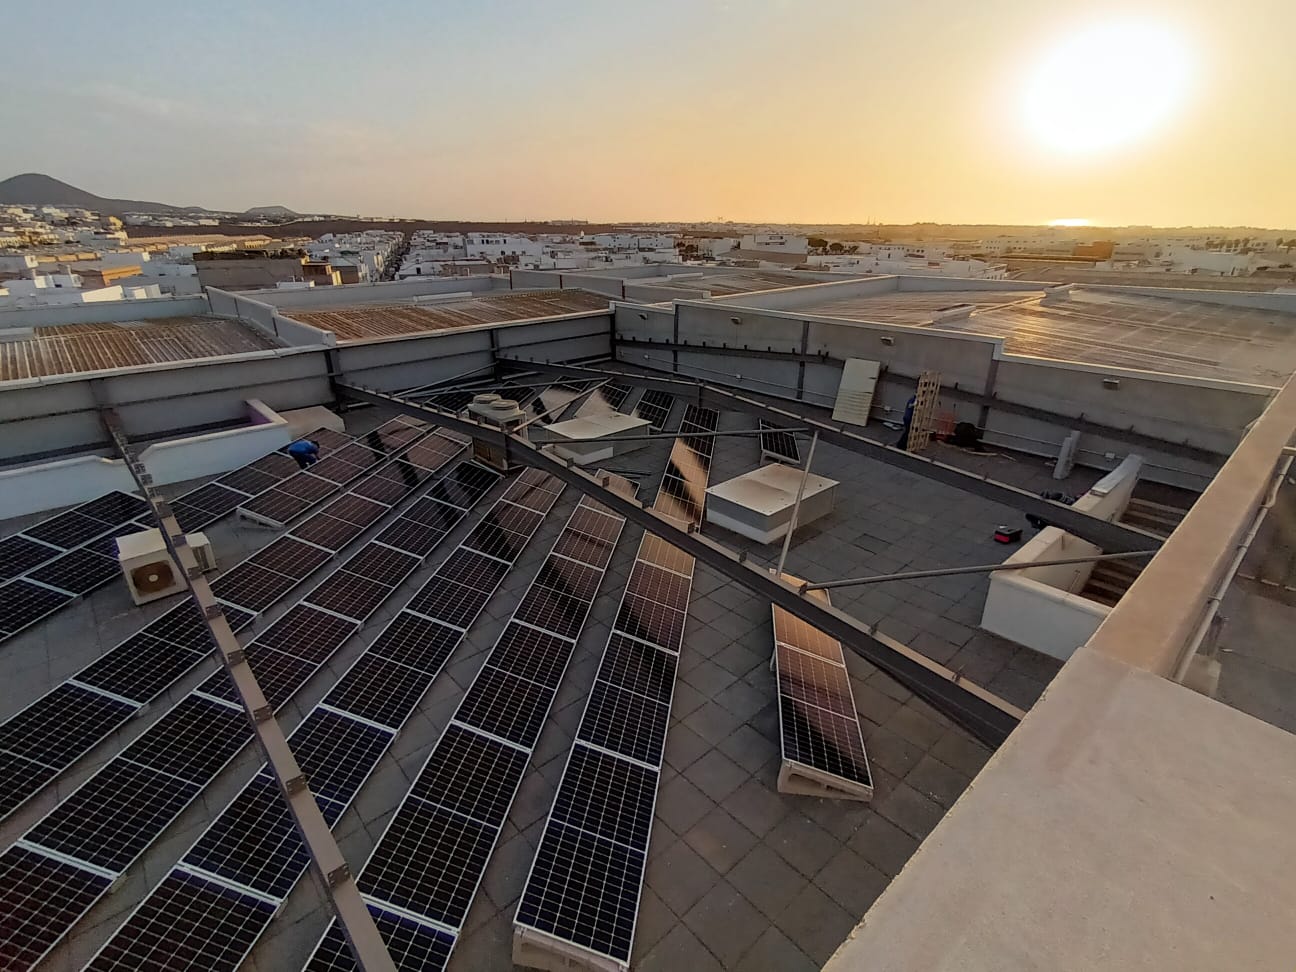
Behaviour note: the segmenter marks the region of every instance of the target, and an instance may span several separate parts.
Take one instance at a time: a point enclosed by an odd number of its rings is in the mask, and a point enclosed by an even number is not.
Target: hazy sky
[[[5,5],[3,20],[5,93],[0,99],[0,176],[38,170],[103,195],[235,209],[279,203],[300,211],[449,218],[715,219],[828,222],[1031,222],[1080,217],[1109,224],[1296,226],[1296,0],[1221,0],[1068,4],[1011,0],[784,0],[603,0],[599,2],[224,2],[217,4],[61,3]]]

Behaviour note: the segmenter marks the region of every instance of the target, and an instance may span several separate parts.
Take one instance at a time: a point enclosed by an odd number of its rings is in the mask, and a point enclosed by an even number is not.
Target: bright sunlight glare
[[[1058,218],[1050,221],[1048,225],[1055,227],[1086,227],[1092,225],[1091,220],[1084,218]]]
[[[1139,22],[1099,24],[1074,33],[1047,52],[1028,77],[1023,96],[1024,117],[1031,134],[1049,149],[1072,154],[1087,154],[1111,149],[1149,136],[1171,118],[1185,101],[1190,77],[1190,56],[1182,38],[1163,25]]]

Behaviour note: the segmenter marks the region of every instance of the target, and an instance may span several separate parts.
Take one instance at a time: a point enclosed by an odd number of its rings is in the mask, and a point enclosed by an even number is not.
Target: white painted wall
[[[982,629],[1064,661],[1090,638],[1112,609],[1080,595],[1093,569],[1093,563],[1030,568],[992,573],[981,623]],[[1132,454],[1074,503],[1074,507],[1110,522],[1117,520],[1125,510],[1139,477],[1143,459]],[[1101,548],[1055,527],[1046,527],[1004,562],[1013,564],[1091,556],[1101,552]]]
[[[213,476],[238,468],[293,441],[287,420],[257,400],[247,401],[249,425],[152,444],[140,452],[140,457],[159,486],[204,476]],[[135,484],[123,461],[96,456],[80,456],[0,471],[0,520],[82,503],[114,490],[135,491]]]

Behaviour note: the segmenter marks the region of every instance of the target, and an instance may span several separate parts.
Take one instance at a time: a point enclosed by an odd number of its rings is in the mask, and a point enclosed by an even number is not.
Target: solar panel
[[[382,546],[370,543],[361,548],[355,555],[348,560],[344,568],[347,571],[392,587],[397,586],[419,566],[421,558]]]
[[[465,510],[471,509],[498,480],[497,474],[473,463],[462,463],[453,470],[453,474],[438,481],[429,491],[429,496]]]
[[[575,745],[565,775],[571,782],[560,789],[553,807],[554,820],[628,846],[647,846],[652,820],[656,788],[656,775],[652,770],[582,745]]]
[[[778,688],[782,761],[778,782],[780,791],[824,797],[869,800],[873,791],[871,774],[841,644],[783,609],[772,605],[775,641],[774,666]],[[827,592],[812,592],[815,597],[827,602]]]
[[[461,631],[402,610],[289,738],[290,744],[328,823],[335,823],[396,734],[403,721],[463,635]],[[306,867],[306,855],[268,776],[264,770],[229,805],[173,871],[172,877],[201,868],[214,882],[227,881],[250,888],[272,900],[282,899]],[[113,951],[128,965],[127,956],[143,959],[149,946],[135,930],[141,913],[164,908],[176,892],[169,879],[146,900],[100,955]],[[242,926],[249,933],[237,956],[220,960],[230,969],[237,965],[265,924]],[[185,926],[175,931],[177,955],[194,946],[187,937],[201,934],[203,930]],[[273,626],[270,633],[287,646],[292,631],[302,629],[302,617],[290,624]],[[248,648],[249,661],[257,671],[256,642]],[[365,569],[375,570],[378,562],[365,559]],[[354,567],[363,552],[342,568]],[[377,720],[389,724],[389,730],[373,724]]]
[[[455,942],[455,936],[445,931],[370,905],[369,911],[391,958],[398,969],[422,972],[440,972],[444,970]],[[358,967],[339,924],[332,922],[304,967],[304,972],[358,972]]]
[[[55,767],[64,767],[86,752],[133,715],[138,708],[85,686],[64,682],[0,726],[0,750]]]
[[[287,469],[280,475],[248,466],[220,477],[215,481],[221,486],[244,494],[249,497],[254,496],[270,488],[289,474]],[[294,464],[289,460],[288,468],[295,468]]]
[[[113,491],[76,507],[76,512],[112,525],[120,524],[150,513],[152,508],[147,501],[135,495],[120,491]]]
[[[365,527],[332,516],[326,512],[320,512],[292,530],[288,535],[334,552],[339,551],[363,532]]]
[[[555,821],[549,822],[515,916],[515,940],[527,941],[527,929],[533,929],[628,964],[647,854]]]
[[[491,655],[491,663],[500,669],[552,689],[556,689],[565,670],[572,648],[570,642],[511,620],[504,630]]]
[[[327,609],[362,624],[390,595],[392,587],[380,582],[356,575],[341,569],[323,581],[303,602]]]
[[[406,495],[408,489],[420,481],[415,476],[410,484],[383,476],[370,478],[350,491],[356,495],[390,507],[396,503]]]
[[[277,601],[300,582],[299,578],[278,573],[251,563],[243,563],[217,579],[210,584],[213,595],[219,599],[259,614]]]
[[[278,707],[288,700],[297,689],[307,681],[316,669],[317,663],[269,647],[259,642],[253,642],[245,648],[245,655],[264,697],[271,706]],[[196,691],[241,707],[241,699],[227,672],[222,667],[201,684]]]
[[[627,585],[515,918],[514,955],[519,964],[580,963],[572,948],[584,949],[623,966],[629,963],[672,700],[678,653],[682,644],[693,570],[693,558],[646,532]],[[699,523],[709,470],[711,439],[690,439],[677,437],[654,509],[693,524]],[[718,413],[688,406],[680,433],[716,428]]]
[[[304,845],[296,833],[294,820],[275,780],[266,774],[258,774],[218,816],[184,857],[183,862],[201,867],[204,871],[257,891],[277,897],[285,897],[299,875],[309,864],[309,856]]]
[[[110,733],[214,649],[206,622],[191,600],[185,600],[83,670],[71,679],[0,725],[0,759],[12,769],[0,799],[0,815],[7,815]],[[299,604],[263,633],[255,647],[249,646],[249,657],[260,660],[267,696],[280,702],[297,690],[318,664],[331,655],[356,629],[355,623]],[[293,585],[330,557],[328,553],[291,538],[280,538],[249,560],[231,569],[216,583],[219,591],[261,605],[266,598],[255,582]],[[204,683],[203,689],[213,696],[234,701],[233,689],[222,671]],[[253,611],[225,604],[224,615],[235,633],[248,625],[255,617]],[[296,465],[284,457],[269,457],[251,465],[269,475],[287,471],[277,459]],[[277,566],[289,579],[281,582],[268,564]],[[273,647],[288,658],[262,650]],[[34,592],[49,590],[32,585]],[[48,591],[55,599],[66,596]]]
[[[110,526],[101,520],[85,515],[75,510],[71,510],[29,528],[23,532],[29,538],[66,549],[71,549],[107,531]]]
[[[577,738],[647,764],[660,766],[669,716],[669,705],[659,703],[614,685],[595,680]]]
[[[20,534],[15,534],[0,541],[0,582],[25,573],[28,570],[57,556],[63,551],[59,548],[35,541]]]
[[[347,483],[361,476],[367,467],[348,462],[339,455],[334,455],[313,464],[309,467],[309,475],[338,485]],[[289,490],[300,496],[300,492]]]
[[[68,592],[54,590],[31,582],[23,578],[17,578],[0,586],[0,632],[12,634],[22,630],[74,599],[75,595]]]
[[[348,677],[340,682],[325,698],[325,703],[354,714],[375,723],[397,729],[402,726],[432,681],[432,675],[425,671],[368,652],[349,670]]]
[[[145,704],[211,653],[209,648],[176,645],[141,631],[77,674],[78,682]]]
[[[654,431],[661,431],[665,426],[674,397],[666,392],[650,389],[645,391],[639,403],[635,409],[635,416],[641,419],[647,420]]]
[[[259,635],[256,642],[317,664],[323,661],[341,646],[359,628],[356,622],[300,602]]]
[[[793,433],[782,431],[774,431],[775,427],[764,419],[760,419],[758,425],[761,432],[759,436],[762,460],[767,459],[798,465],[801,461],[798,444]]]
[[[440,669],[462,636],[461,632],[439,622],[418,616],[403,610],[383,631],[370,648],[370,653],[422,671],[435,673]]]
[[[108,763],[25,835],[26,843],[120,874],[178,814],[201,789],[199,784],[172,778],[163,772],[122,759],[117,759]]]
[[[34,966],[58,940],[61,928],[72,924],[106,893],[112,882],[112,878],[16,845],[9,848],[0,858],[0,909],[6,917],[0,929],[0,967],[15,969]]]
[[[421,557],[431,552],[444,537],[447,531],[434,527],[424,525],[405,517],[400,517],[376,535],[375,541]]]
[[[85,968],[101,972],[132,972],[144,968],[178,968],[197,969],[236,968],[254,939],[273,917],[275,906],[266,901],[184,871],[174,870],[163,880],[162,893],[150,896]]]
[[[551,551],[514,616],[508,623],[361,874],[359,886],[373,908],[400,909],[412,920],[426,920],[461,928],[563,674],[574,649],[574,642],[520,623],[526,604],[562,596],[547,584],[581,592],[583,598],[575,628],[562,627],[574,638],[579,633],[589,599],[595,595],[603,570],[560,557]],[[585,519],[592,501],[583,500],[564,528],[562,536],[569,536]],[[451,577],[470,569],[457,554],[439,568]],[[316,953],[338,957],[327,932]],[[443,963],[454,941],[451,936],[437,958]],[[524,523],[538,529],[540,519],[528,516]],[[547,490],[548,483],[525,484]],[[614,545],[618,535],[607,538]]]
[[[465,725],[480,729],[530,751],[538,737],[553,698],[552,690],[487,664],[481,669],[472,687],[465,697],[455,718]]]
[[[249,559],[248,563],[300,580],[308,576],[332,558],[329,552],[307,543],[298,541],[291,536],[284,536],[268,545]]]
[[[32,848],[87,862],[115,874],[126,868],[253,736],[241,708],[219,700],[228,681],[223,671],[181,701],[44,818],[23,838]],[[300,763],[334,821],[389,744],[394,732],[319,706],[292,739]],[[267,697],[281,705],[355,632],[357,624],[300,603],[245,649],[256,674],[269,671]],[[318,585],[312,598],[330,593],[364,598],[366,607],[353,609],[357,615],[369,612],[368,593],[349,586],[357,582],[378,588],[384,600],[415,559],[381,547],[368,556],[362,551],[355,556],[361,568],[386,575],[387,584],[348,572],[349,559],[333,577]],[[170,884],[171,893],[150,896],[101,956],[120,946],[123,955],[151,940],[124,942],[152,908],[164,912],[184,896]],[[56,941],[70,929],[71,921],[60,921],[57,901],[23,919]],[[275,909],[257,911],[255,929],[241,912],[242,925],[229,933],[240,941],[253,941]],[[209,928],[182,924],[167,932],[180,936],[205,933]],[[186,631],[190,619],[178,611],[169,632]],[[201,945],[187,940],[178,943],[172,954]],[[216,892],[238,891],[212,880]],[[168,880],[181,875],[179,867]]]
[[[509,569],[507,564],[461,545],[447,559],[440,572],[455,579],[457,583],[486,592],[492,592]]]

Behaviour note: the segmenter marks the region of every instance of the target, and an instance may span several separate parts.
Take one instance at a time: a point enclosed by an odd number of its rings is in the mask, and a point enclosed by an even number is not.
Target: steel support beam
[[[567,378],[604,380],[608,379],[621,380],[652,390],[659,390],[682,398],[690,404],[698,404],[700,392],[697,381],[660,378],[639,374],[582,366],[547,362],[539,362],[505,356],[497,358],[499,364],[509,366],[518,371],[546,373],[559,377]]]
[[[1105,521],[1063,504],[1044,499],[1028,491],[887,445],[849,430],[753,399],[703,384],[702,401],[705,406],[753,413],[776,424],[800,424],[820,433],[821,438],[836,446],[866,457],[948,485],[1036,516],[1100,547],[1106,553],[1120,553],[1159,548],[1163,539],[1143,530]]]
[[[344,392],[357,400],[387,407],[403,414],[483,440],[507,451],[510,460],[540,469],[594,498],[631,522],[656,535],[738,583],[758,597],[766,599],[836,639],[914,692],[988,744],[999,745],[1022,718],[1025,712],[855,618],[812,597],[726,547],[698,533],[685,530],[662,515],[601,485],[595,477],[520,438],[469,419],[374,390],[343,383]]]
[[[1010,414],[1038,420],[1196,461],[1220,465],[1230,454],[1182,442],[1174,442],[1130,428],[1122,428],[1090,420],[1081,415],[1075,416],[1018,403],[955,386],[942,386],[941,394],[961,401]],[[776,360],[842,366],[845,359],[825,355],[729,346],[722,344],[661,341],[646,341],[619,337],[615,343],[629,347]],[[879,381],[916,381],[916,377],[883,372]],[[978,424],[984,426],[984,419]]]
[[[257,742],[278,783],[280,791],[309,854],[312,867],[350,945],[356,963],[363,972],[395,972],[395,966],[363,900],[347,864],[293,754],[285,736],[250,667],[169,504],[154,490],[152,478],[130,443],[114,410],[101,405],[100,419],[151,509],[168,552],[177,564],[216,647],[216,654],[237,692]]]

